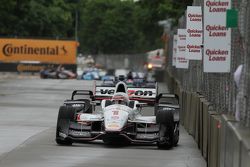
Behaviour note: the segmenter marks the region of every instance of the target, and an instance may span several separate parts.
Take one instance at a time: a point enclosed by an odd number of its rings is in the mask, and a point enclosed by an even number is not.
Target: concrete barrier
[[[189,116],[189,124],[188,128],[189,134],[193,136],[194,138],[195,136],[195,129],[196,121],[197,105],[197,98],[198,94],[196,93],[191,93],[190,109]]]
[[[180,98],[181,93],[180,95],[181,91],[183,91],[180,86],[180,83],[179,82],[175,82],[176,84],[174,91],[174,93],[178,95]]]
[[[221,115],[218,113],[210,110],[210,104],[205,98],[205,97],[197,93],[184,91],[181,87],[179,83],[175,81],[173,77],[169,77],[169,82],[173,85],[170,92],[172,92],[178,95],[181,108],[180,117],[180,122],[185,128],[189,134],[193,136],[198,145],[205,160],[207,160],[207,167],[250,167],[250,129],[241,127],[238,122],[235,121],[234,117],[226,115]]]
[[[225,115],[223,115],[222,118],[222,131],[221,142],[223,142],[221,146],[221,149],[220,167],[240,167],[240,154],[241,144],[242,138],[239,132],[239,124],[238,122],[233,119],[235,118]]]
[[[221,119],[221,115],[214,111],[209,111],[208,126],[208,154],[207,163],[208,167],[219,167],[219,158],[220,150],[219,152],[220,144],[220,135]]]
[[[250,167],[250,161],[249,163],[250,159],[250,129],[248,128],[244,128],[242,133],[243,133],[242,141],[241,150],[240,162],[241,166],[239,167]]]
[[[250,167],[250,128],[245,127],[241,126],[239,122],[235,121],[234,117],[227,115],[222,115],[221,132],[221,139],[220,137],[221,144],[219,148],[220,148],[220,167]]]
[[[185,104],[184,100],[185,98],[185,92],[181,90],[180,93],[179,99],[180,109],[180,121],[181,125],[184,125],[184,118],[185,112],[184,114],[185,110],[184,108]]]
[[[203,157],[207,160],[207,155],[208,139],[208,121],[209,113],[208,111],[210,110],[208,110],[210,103],[206,101],[203,102],[202,119],[202,153]]]
[[[201,100],[205,100],[204,96],[198,95],[196,98],[196,107],[195,122],[195,137],[194,137],[196,142],[198,145],[199,147],[199,139],[201,138],[200,135],[201,135],[199,131],[200,131],[200,123],[201,125],[200,118],[200,114],[202,111],[202,107],[200,106],[203,106],[199,103],[201,103]]]
[[[184,127],[185,121],[186,117],[185,119],[186,113],[187,108],[186,110],[187,97],[187,93],[184,91],[183,90],[182,99],[182,114],[183,120],[182,118],[181,123]]]
[[[200,149],[202,153],[203,150],[203,115],[204,111],[203,113],[204,108],[203,107],[203,103],[207,100],[204,98],[202,98],[201,97],[199,106],[200,110],[199,115],[199,119],[198,123],[199,122],[198,131],[199,139],[198,146]]]
[[[191,106],[191,94],[192,96],[191,92],[186,92],[186,97],[185,112],[185,119],[184,126],[188,133],[189,133],[189,124],[190,120]]]
[[[226,139],[224,142],[226,143],[225,152],[225,167],[239,167],[240,165],[240,155],[241,137],[237,132],[237,131],[235,128],[235,126],[236,122],[227,122],[226,135]]]
[[[235,121],[234,117],[227,115],[222,115],[221,124],[221,131],[220,129],[221,133],[220,142],[221,143],[220,148],[220,167],[225,167],[225,153],[227,146],[227,138],[226,138],[228,135],[228,129],[227,122],[230,121]]]
[[[173,82],[175,83],[174,86],[174,93],[177,94],[179,93],[182,88],[181,87],[181,83],[178,81]]]
[[[221,115],[215,111],[211,111],[210,104],[201,94],[195,93],[187,92],[183,90],[176,83],[175,90],[176,94],[178,94],[180,99],[181,111],[180,115],[181,123],[185,128],[194,138],[197,143],[200,150],[205,160],[207,160],[207,167],[250,167],[249,158],[250,160],[250,129],[246,128],[240,127],[238,122],[235,121],[234,117],[226,115]]]

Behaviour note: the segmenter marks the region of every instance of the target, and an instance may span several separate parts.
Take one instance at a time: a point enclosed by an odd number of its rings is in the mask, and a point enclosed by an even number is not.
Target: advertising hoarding
[[[189,64],[189,60],[185,58],[186,50],[186,29],[178,29],[177,32],[177,43],[176,60],[176,68],[188,69]]]
[[[11,39],[4,38],[0,39],[0,61],[3,62],[9,62],[32,61],[36,61],[44,63],[69,64],[75,64],[76,62],[76,55],[78,44],[76,41],[53,40],[46,40],[24,39]]]
[[[202,60],[202,11],[200,6],[189,6],[187,7],[186,22],[186,59],[193,60]]]
[[[231,8],[231,0],[222,0],[218,1],[210,0],[204,0],[204,57],[203,61],[204,65],[204,72],[217,73],[222,73],[226,72],[226,73],[230,72],[231,54],[231,29],[226,27],[226,11]]]
[[[176,66],[176,59],[177,45],[177,35],[174,35],[173,38],[173,47],[172,60],[172,65],[175,66]]]

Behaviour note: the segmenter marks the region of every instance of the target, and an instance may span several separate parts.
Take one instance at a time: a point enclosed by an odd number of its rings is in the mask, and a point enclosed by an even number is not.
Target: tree
[[[158,25],[158,21],[170,18],[174,19],[173,24],[176,25],[178,19],[184,12],[186,6],[192,4],[192,0],[142,0],[135,2],[132,0],[77,0],[2,0],[0,8],[0,36],[13,36],[34,38],[58,38],[75,39],[75,27],[77,24],[81,50],[85,53],[90,53],[94,54],[103,53],[127,53],[144,52],[162,47],[161,37],[163,29]]]
[[[158,21],[167,19],[171,18],[173,21],[173,25],[176,25],[180,16],[183,15],[187,5],[191,5],[192,4],[192,0],[185,0],[187,1],[179,0],[141,0],[136,3],[137,7],[136,17],[137,19],[137,25],[138,31],[139,31],[144,35],[142,35],[144,43],[144,51],[148,50],[152,50],[158,48],[162,46],[162,43],[160,38],[163,32],[163,28],[158,25]]]
[[[0,34],[3,36],[9,36],[14,35],[13,32],[13,28],[16,27],[16,24],[18,20],[18,17],[15,15],[16,11],[17,1],[13,0],[3,0],[1,1],[0,10]]]
[[[89,52],[93,54],[102,53],[118,53],[125,52],[129,53],[133,52],[136,47],[136,42],[138,35],[135,25],[134,14],[135,7],[133,2],[129,1],[123,1],[123,2],[115,0],[96,0],[94,1],[88,1],[82,15],[82,28],[80,31],[81,45],[83,45],[83,49],[85,52]]]
[[[10,1],[4,0],[7,4],[3,3],[0,8],[2,13],[0,23],[4,28],[0,29],[0,33],[3,35],[19,36],[24,37],[22,36],[37,37],[67,37],[68,31],[72,31],[72,23],[73,21],[71,11],[72,9],[62,0],[8,0]],[[9,10],[6,10],[6,6],[9,9]],[[4,12],[8,11],[8,13]]]

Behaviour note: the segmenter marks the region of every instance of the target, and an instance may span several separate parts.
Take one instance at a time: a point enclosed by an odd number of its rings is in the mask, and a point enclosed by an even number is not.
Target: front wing
[[[151,122],[139,121],[129,121],[125,127],[119,131],[113,132],[109,132],[105,131],[103,119],[102,121],[82,122],[70,121],[68,127],[64,127],[67,129],[59,129],[59,136],[61,140],[70,140],[73,142],[82,142],[98,140],[108,139],[112,140],[114,138],[118,140],[121,139],[125,139],[130,142],[135,143],[154,143],[158,141],[159,139],[159,128],[157,124]]]

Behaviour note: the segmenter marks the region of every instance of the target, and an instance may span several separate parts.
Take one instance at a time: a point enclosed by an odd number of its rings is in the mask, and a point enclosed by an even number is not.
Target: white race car
[[[148,143],[157,144],[158,148],[165,149],[177,145],[179,138],[179,105],[160,104],[160,100],[164,95],[157,96],[157,87],[153,88],[128,88],[124,82],[118,82],[115,87],[110,87],[96,86],[94,93],[91,91],[84,91],[82,90],[74,91],[70,100],[64,101],[64,105],[60,107],[58,115],[56,134],[56,142],[60,145],[70,145],[74,142],[83,142],[97,140],[102,140],[104,143],[109,144]],[[150,105],[153,109],[157,110],[156,115],[150,116],[143,116],[143,108]],[[86,97],[79,99],[75,99],[75,95],[81,95]],[[100,106],[101,110],[96,110],[98,103]],[[156,105],[154,109],[152,104]]]

